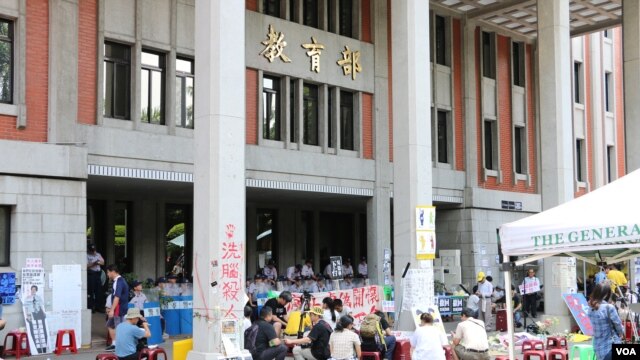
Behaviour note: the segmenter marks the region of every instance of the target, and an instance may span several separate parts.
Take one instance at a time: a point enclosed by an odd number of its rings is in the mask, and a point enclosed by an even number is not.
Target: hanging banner
[[[417,206],[416,209],[416,228],[415,226],[416,231],[435,231],[435,222],[436,210],[435,206]]]
[[[416,231],[416,258],[419,260],[431,260],[435,259],[436,241],[436,235],[435,231]]]

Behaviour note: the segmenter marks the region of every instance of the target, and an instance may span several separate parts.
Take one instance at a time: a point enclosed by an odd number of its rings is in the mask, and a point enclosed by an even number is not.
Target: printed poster
[[[435,231],[435,218],[436,214],[435,210],[436,210],[435,206],[416,206],[416,231]]]
[[[588,304],[586,299],[582,293],[572,293],[568,294],[561,294],[570,311],[579,326],[582,333],[589,336],[593,336],[593,327],[588,316],[589,308]]]
[[[0,296],[2,300],[2,304],[6,305],[15,304],[16,298],[16,275],[13,271],[9,273],[0,273]]]
[[[416,328],[419,328],[421,323],[420,316],[424,313],[430,313],[433,318],[433,326],[437,327],[442,333],[446,335],[446,331],[444,327],[441,315],[436,304],[424,307],[413,307],[411,310],[414,321]]]
[[[30,293],[22,296],[23,311],[28,337],[31,354],[43,354],[52,352],[54,339],[51,338],[48,329],[48,321],[44,306],[44,301],[42,296],[37,293],[42,290],[35,285],[28,286]]]
[[[416,256],[417,260],[431,260],[435,259],[436,243],[436,235],[435,231],[416,231]]]
[[[433,303],[433,286],[434,278],[432,269],[409,269],[403,281],[403,292],[402,307],[401,311],[409,311],[415,307],[427,306]]]

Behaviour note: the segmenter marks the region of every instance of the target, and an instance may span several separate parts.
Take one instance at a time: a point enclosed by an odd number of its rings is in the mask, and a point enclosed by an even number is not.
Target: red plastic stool
[[[56,341],[56,349],[55,351],[56,355],[60,355],[64,350],[68,350],[73,353],[77,353],[77,349],[76,342],[75,333],[73,329],[66,329],[62,330],[59,330],[57,334]],[[63,345],[65,335],[67,335],[69,340],[69,345]]]
[[[524,353],[523,360],[529,360],[533,357],[537,357],[541,360],[546,360],[546,354],[544,350],[526,350]]]
[[[104,354],[100,354],[96,355],[96,360],[118,360],[118,357],[113,353],[102,353]]]
[[[2,356],[5,357],[8,355],[15,355],[17,359],[20,359],[21,355],[30,355],[30,351],[28,342],[27,333],[18,330],[7,333],[5,337],[4,343],[4,347],[2,352]],[[7,346],[7,341],[10,337],[12,340],[11,348]],[[23,341],[25,346],[23,348]]]
[[[557,359],[564,360],[568,360],[569,354],[568,355],[568,350],[559,348],[553,348],[555,349],[548,350],[547,356],[547,360],[559,360]]]
[[[508,355],[499,355],[497,356],[496,356],[494,360],[510,360]]]
[[[451,346],[447,345],[446,344],[443,348],[445,352],[445,359],[448,360],[452,360],[453,358],[453,350]]]
[[[376,360],[381,360],[380,353],[378,352],[372,352],[362,351],[361,354],[362,360],[364,360],[367,358],[372,358]]]
[[[565,337],[548,337],[546,346],[547,350],[552,349],[567,349],[568,351],[568,346],[567,341]]]
[[[522,344],[522,348],[521,348],[523,353],[527,350],[544,350],[544,344],[542,340],[524,340]]]
[[[145,348],[141,351],[139,356],[139,360],[145,358],[148,360],[154,360],[158,359],[158,355],[163,355],[164,360],[168,360],[167,354],[163,348],[157,347],[158,348],[148,349],[150,348]]]

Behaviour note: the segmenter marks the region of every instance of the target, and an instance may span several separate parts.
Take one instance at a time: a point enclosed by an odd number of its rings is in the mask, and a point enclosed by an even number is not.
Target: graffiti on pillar
[[[225,318],[237,318],[235,312],[234,303],[242,302],[244,293],[242,288],[241,273],[241,267],[244,249],[242,243],[235,240],[235,236],[236,226],[232,224],[227,224],[224,229],[226,240],[222,242],[221,246],[220,267],[220,280],[223,303],[221,305],[223,309]]]

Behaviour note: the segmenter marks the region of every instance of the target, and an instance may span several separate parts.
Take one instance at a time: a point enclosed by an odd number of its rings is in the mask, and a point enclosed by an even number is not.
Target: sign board
[[[15,304],[16,296],[16,276],[14,272],[8,273],[0,273],[0,296],[2,300],[2,304],[8,305]]]
[[[409,311],[414,307],[428,306],[433,304],[432,294],[434,293],[433,284],[434,281],[432,269],[409,269],[403,281],[403,288],[402,311]]]
[[[590,320],[588,316],[589,311],[589,307],[586,299],[582,293],[573,293],[569,294],[561,294],[570,311],[579,326],[582,333],[589,336],[593,336],[593,327]]]
[[[436,214],[435,210],[435,206],[417,206],[416,209],[416,228],[415,226],[416,231],[435,231],[435,218]]]
[[[53,282],[52,301],[54,311],[73,310],[78,310],[82,309],[82,290],[81,267],[78,263],[74,265],[53,265],[51,277]]]
[[[419,307],[415,307],[411,309],[412,313],[412,317],[413,317],[416,328],[419,328],[421,324],[420,315],[423,313],[428,313],[432,315],[433,319],[433,326],[439,329],[442,333],[446,335],[446,330],[445,330],[441,315],[436,305],[429,305],[431,306]]]
[[[538,292],[541,290],[539,281],[536,277],[535,279],[537,280],[524,282],[519,287],[520,292],[523,294],[529,294],[533,293]]]
[[[334,280],[339,280],[343,279],[343,274],[342,257],[340,256],[332,256],[331,258],[330,256],[331,268],[331,278]]]
[[[465,308],[467,297],[463,296],[438,296],[436,304],[441,315],[456,315],[461,314],[462,310]]]
[[[26,261],[25,268],[43,268],[42,262],[42,258],[27,258]]]
[[[26,297],[31,295],[31,288],[34,287],[38,296],[43,297],[44,295],[45,278],[45,274],[44,269],[40,268],[22,268],[22,275],[21,298],[23,299]]]
[[[430,260],[435,259],[436,241],[436,235],[435,231],[416,231],[416,258],[419,260]]]
[[[391,285],[391,249],[387,248],[384,249],[383,263],[383,267],[384,285]]]

